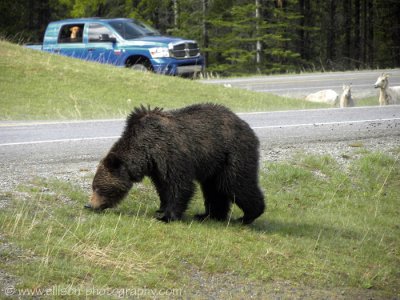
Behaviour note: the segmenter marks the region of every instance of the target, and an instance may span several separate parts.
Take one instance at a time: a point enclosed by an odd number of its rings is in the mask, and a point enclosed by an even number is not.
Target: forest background
[[[47,24],[51,21],[67,18],[86,17],[126,17],[139,19],[151,25],[164,34],[194,39],[198,41],[206,60],[207,70],[225,75],[238,74],[263,74],[310,71],[331,71],[378,68],[394,68],[400,66],[400,0],[200,0],[35,0],[14,0],[0,2],[0,37],[19,43],[41,42]]]

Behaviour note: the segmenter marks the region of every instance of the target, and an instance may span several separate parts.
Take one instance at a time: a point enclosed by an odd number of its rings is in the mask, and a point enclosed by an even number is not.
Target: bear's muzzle
[[[108,205],[107,205],[105,200],[104,197],[103,197],[99,195],[95,192],[93,192],[92,197],[91,195],[89,203],[84,205],[84,208],[93,210],[98,211],[104,210],[104,209],[108,208]]]

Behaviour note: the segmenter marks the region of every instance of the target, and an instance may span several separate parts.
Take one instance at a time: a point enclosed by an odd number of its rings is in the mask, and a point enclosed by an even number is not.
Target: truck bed
[[[43,44],[26,44],[25,47],[30,49],[37,50],[42,50],[42,48]]]

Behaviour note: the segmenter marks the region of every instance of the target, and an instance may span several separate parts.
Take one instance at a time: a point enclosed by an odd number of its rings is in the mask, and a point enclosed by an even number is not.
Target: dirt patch
[[[398,298],[388,295],[380,291],[363,289],[350,288],[341,288],[328,289],[306,286],[287,281],[258,282],[250,281],[233,273],[213,274],[211,275],[192,266],[187,265],[187,269],[190,285],[183,287],[183,295],[189,298],[202,299],[277,299],[281,300],[288,299],[355,299],[363,300],[368,299],[398,299]]]

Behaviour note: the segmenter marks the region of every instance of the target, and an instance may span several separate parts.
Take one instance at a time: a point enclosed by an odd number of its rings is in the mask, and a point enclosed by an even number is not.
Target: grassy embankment
[[[0,40],[0,120],[96,119],[101,118],[124,118],[136,106],[141,104],[168,108],[175,108],[199,102],[211,102],[223,104],[238,112],[315,108],[329,107],[328,105],[311,103],[263,93],[256,93],[238,89],[204,84],[180,78],[133,72],[127,69],[116,68],[111,66],[85,62],[78,60],[26,49],[16,45]],[[376,105],[376,97],[358,100],[357,105]]]
[[[1,85],[0,94],[0,119],[81,119],[104,118],[124,118],[136,106],[141,104],[169,108],[175,108],[199,102],[211,102],[223,104],[236,111],[251,111],[327,107],[323,105],[309,103],[262,93],[258,93],[212,85],[206,85],[195,81],[174,77],[157,75],[149,73],[145,74],[101,64],[85,62],[78,60],[26,49],[0,40],[0,81]]]
[[[119,207],[97,215],[81,208],[87,200],[87,191],[71,183],[34,178],[31,183],[22,185],[17,192],[1,194],[10,203],[0,211],[0,238],[4,243],[0,250],[0,269],[14,276],[19,292],[24,288],[39,294],[49,290],[58,295],[81,296],[87,293],[111,293],[115,296],[125,292],[133,293],[168,292],[164,289],[178,289],[182,297],[210,295],[219,291],[220,298],[237,297],[243,293],[271,295],[302,289],[305,295],[339,296],[372,295],[376,297],[400,297],[400,230],[399,226],[400,148],[388,153],[369,153],[360,145],[357,157],[346,155],[350,166],[344,170],[332,157],[300,155],[287,162],[263,162],[260,174],[260,183],[266,195],[268,206],[266,213],[251,226],[241,226],[232,221],[241,214],[235,206],[230,221],[225,223],[193,222],[193,214],[203,211],[201,192],[196,194],[183,221],[167,225],[154,220],[153,215],[158,206],[158,198],[149,181],[134,186],[129,196]],[[260,94],[199,84],[188,80],[144,74],[33,52],[2,42],[0,47],[1,119],[65,119],[122,117],[137,103],[147,103],[170,108],[201,101],[215,101],[229,106],[237,111],[253,110],[316,107],[311,104]],[[287,285],[290,291],[282,291]],[[89,186],[92,174],[87,179]]]

